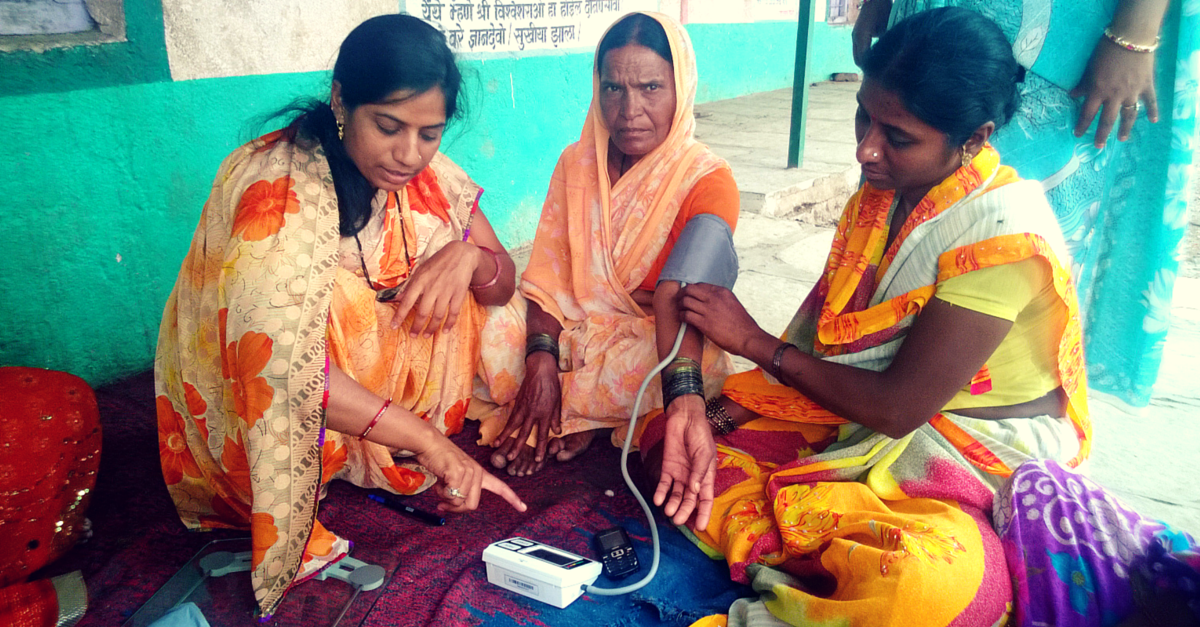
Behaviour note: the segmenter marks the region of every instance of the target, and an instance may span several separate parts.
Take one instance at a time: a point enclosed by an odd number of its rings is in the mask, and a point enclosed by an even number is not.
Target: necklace
[[[377,288],[371,278],[365,260],[365,254],[358,233],[355,233],[354,237],[360,256],[360,262],[364,277],[369,287],[377,292],[377,301],[383,301],[392,300],[399,291],[401,286],[397,286],[390,288]],[[399,228],[401,232],[403,249],[404,249],[406,263],[411,271],[412,263],[408,245],[403,217],[400,207],[399,197],[397,199],[397,216],[399,220]]]

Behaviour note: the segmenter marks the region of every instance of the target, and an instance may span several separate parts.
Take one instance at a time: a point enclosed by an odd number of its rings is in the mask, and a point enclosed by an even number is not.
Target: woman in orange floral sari
[[[164,477],[184,523],[190,527],[249,528],[253,537],[252,582],[262,615],[270,616],[290,587],[348,554],[350,543],[324,529],[316,518],[318,499],[326,482],[338,477],[362,486],[410,495],[438,484],[444,511],[463,511],[478,508],[482,489],[498,493],[516,508],[525,509],[514,493],[446,439],[461,429],[470,400],[485,306],[507,303],[514,290],[514,266],[477,205],[482,189],[438,150],[444,127],[457,110],[460,76],[443,36],[425,22],[407,15],[373,17],[355,29],[342,45],[334,70],[330,102],[305,105],[291,125],[237,149],[222,164],[163,319],[155,365],[160,449]]]
[[[753,584],[761,599],[737,601],[727,617],[707,619],[702,624],[977,626],[1003,625],[1011,608],[1012,587],[990,513],[994,493],[1023,461],[1042,457],[1076,465],[1088,456],[1090,432],[1078,310],[1063,239],[1039,184],[1002,165],[988,139],[1014,112],[1020,72],[1002,32],[993,23],[966,9],[948,8],[921,13],[888,30],[867,55],[855,129],[865,182],[844,209],[823,274],[780,340],[760,329],[728,290],[698,283],[681,290],[681,318],[724,349],[754,361],[762,368],[728,378],[722,397],[708,404],[719,453],[711,522],[692,527],[699,545],[728,562],[734,579]],[[659,440],[664,458],[679,457],[679,444],[652,423],[640,442],[652,461]]]

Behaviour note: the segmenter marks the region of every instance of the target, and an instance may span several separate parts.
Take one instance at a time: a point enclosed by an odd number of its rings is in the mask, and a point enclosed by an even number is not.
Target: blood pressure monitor
[[[488,581],[498,586],[559,608],[565,608],[583,593],[585,587],[595,581],[601,573],[602,568],[600,563],[563,550],[521,537],[515,537],[490,544],[483,552],[483,559],[486,564]]]

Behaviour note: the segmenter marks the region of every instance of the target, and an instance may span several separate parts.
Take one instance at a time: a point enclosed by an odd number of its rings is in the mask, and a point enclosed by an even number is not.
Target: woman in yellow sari
[[[727,379],[723,395],[707,405],[720,450],[711,522],[692,527],[700,546],[728,561],[733,579],[755,585],[762,598],[737,602],[728,616],[728,624],[992,626],[1004,623],[1011,608],[1012,586],[990,517],[994,492],[1023,461],[1044,457],[1075,466],[1088,456],[1090,432],[1078,310],[1063,238],[1038,182],[1021,180],[988,143],[991,133],[1013,114],[1021,74],[1006,40],[995,24],[966,9],[950,8],[920,13],[889,30],[867,54],[855,128],[865,182],[845,207],[824,272],[780,340],[760,329],[728,290],[706,285],[689,285],[680,293],[681,318],[716,344],[762,367]],[[662,442],[664,463],[681,458],[678,445],[653,424],[642,438],[643,452]]]
[[[694,52],[683,26],[665,15],[635,13],[618,20],[601,39],[594,61],[593,100],[579,141],[564,149],[552,178],[527,268],[521,278],[520,299],[490,316],[484,336],[483,371],[492,400],[501,407],[482,417],[482,441],[499,447],[492,463],[520,476],[538,470],[548,454],[566,462],[586,447],[599,429],[612,428],[614,443],[622,442],[638,387],[655,364],[668,352],[679,328],[672,300],[680,284],[657,279],[686,221],[700,214],[715,214],[733,229],[739,208],[738,192],[728,165],[693,137],[697,77]],[[715,396],[732,366],[727,355],[692,331],[685,338],[679,361],[666,369],[663,380],[686,376]],[[700,434],[707,430],[702,402],[686,394],[666,412],[671,427]],[[657,380],[645,395],[644,411],[662,411],[661,386]],[[711,460],[714,452],[690,450]]]
[[[417,18],[390,14],[365,21],[344,40],[334,69],[330,101],[303,105],[292,124],[235,150],[222,164],[163,318],[155,364],[160,451],[164,477],[184,524],[194,529],[220,527],[249,529],[253,537],[252,582],[262,615],[271,615],[289,588],[345,556],[352,544],[324,529],[317,519],[317,504],[327,482],[337,477],[364,487],[410,495],[438,484],[444,510],[461,512],[479,507],[481,489],[496,492],[523,512],[521,500],[446,438],[462,429],[477,366],[484,305],[503,305],[514,291],[514,266],[477,205],[482,189],[438,150],[444,127],[458,107],[460,75],[442,34]]]

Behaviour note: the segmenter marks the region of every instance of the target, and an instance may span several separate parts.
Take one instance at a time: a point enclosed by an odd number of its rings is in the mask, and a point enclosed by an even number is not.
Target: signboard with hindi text
[[[405,11],[435,25],[446,34],[448,42],[453,51],[460,54],[594,48],[606,29],[621,16],[633,11],[656,11],[659,7],[659,0],[405,0]]]

